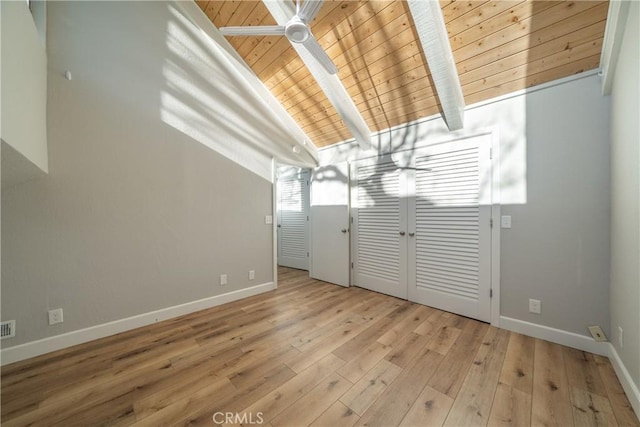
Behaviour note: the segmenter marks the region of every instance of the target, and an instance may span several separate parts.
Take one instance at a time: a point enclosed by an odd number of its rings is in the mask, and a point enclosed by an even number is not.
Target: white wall
[[[637,389],[640,389],[640,124],[638,120],[640,116],[640,30],[640,3],[632,2],[630,8],[613,82],[611,98],[611,280],[610,307],[612,332],[610,339],[624,365],[629,372]],[[618,339],[618,326],[623,328],[624,346],[620,346]]]
[[[1,19],[1,100],[2,122],[0,127],[1,139],[30,162],[46,173],[48,168],[46,124],[47,80],[47,56],[26,1],[0,1]]]
[[[436,118],[398,127],[377,135],[377,150],[362,153],[353,142],[320,151],[322,164],[334,164],[342,160],[413,148],[441,141],[479,133],[483,129],[494,129],[499,140],[500,194],[502,214],[512,216],[513,228],[501,230],[501,255],[500,312],[503,316],[588,336],[587,325],[601,325],[607,333],[609,329],[608,296],[609,267],[609,191],[609,100],[600,94],[600,78],[593,73],[580,78],[528,93],[468,108],[465,114],[465,130],[453,134],[448,132],[441,118]],[[528,298],[542,300],[542,314],[535,315],[528,312]]]
[[[251,105],[252,99],[199,29],[185,20],[169,2],[48,2],[48,42],[49,59],[48,104],[49,176],[2,190],[2,320],[16,319],[17,337],[1,341],[4,348],[272,281],[272,225],[265,225],[264,216],[272,214],[272,183],[262,175],[271,176],[271,159],[251,149],[249,138],[259,138],[263,124],[270,124],[270,117]],[[64,324],[47,325],[47,309],[64,308]],[[227,273],[229,284],[221,288],[218,275]],[[285,131],[270,126],[265,132],[276,136]],[[235,156],[243,157],[242,166],[228,159]],[[63,77],[68,68],[74,76],[70,82]],[[249,269],[255,270],[255,280],[248,281]],[[218,147],[228,150],[221,154],[213,150]]]

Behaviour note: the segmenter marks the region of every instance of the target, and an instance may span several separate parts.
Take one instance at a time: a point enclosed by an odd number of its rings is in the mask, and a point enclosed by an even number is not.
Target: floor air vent
[[[15,336],[15,320],[11,320],[9,321],[5,321],[0,323],[0,339],[10,338]]]

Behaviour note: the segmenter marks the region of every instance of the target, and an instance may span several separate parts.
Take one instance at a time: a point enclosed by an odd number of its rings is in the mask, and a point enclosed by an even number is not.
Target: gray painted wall
[[[640,52],[640,3],[632,2],[627,21],[613,83],[611,99],[611,167],[612,171],[611,184],[611,284],[610,305],[612,334],[610,340],[631,375],[636,387],[640,388],[640,125],[637,120],[640,115],[640,68],[639,64]],[[619,346],[618,335],[618,327],[622,327],[624,332],[624,347]]]
[[[600,90],[600,78],[595,77],[533,93],[526,99],[527,171],[527,203],[503,206],[502,213],[513,216],[513,228],[501,232],[501,315],[589,336],[587,325],[600,325],[608,334],[609,231],[607,225],[610,217],[609,200],[609,123],[608,98],[602,96]],[[537,315],[528,312],[528,298],[542,300],[542,315]]]
[[[49,52],[48,107],[49,176],[2,191],[2,320],[17,320],[17,337],[2,342],[3,348],[272,281],[272,225],[265,225],[264,216],[272,214],[272,183],[212,150],[217,144],[243,150],[244,144],[224,129],[215,127],[218,111],[245,117],[241,131],[259,133],[260,119],[248,100],[243,108],[216,97],[215,85],[239,93],[217,59],[198,38],[180,38],[184,51],[201,52],[191,59],[201,67],[193,70],[181,63],[182,82],[168,79],[180,59],[172,54],[170,30],[177,28],[184,34],[200,34],[178,18],[167,3],[135,2],[118,3],[49,2],[47,47]],[[47,310],[64,308],[64,323],[52,326],[47,325]],[[269,171],[270,159],[253,156],[257,171]],[[179,84],[192,85],[198,98],[179,93]],[[200,134],[204,125],[210,145],[189,136]],[[218,275],[228,273],[229,284],[221,288]],[[63,76],[66,69],[72,70],[73,80],[67,81]],[[250,268],[256,271],[255,281],[247,280]],[[186,109],[203,109],[201,117]],[[171,125],[183,118],[180,130]],[[196,74],[206,68],[207,75]]]
[[[450,134],[440,117],[376,134],[376,151],[362,152],[353,142],[320,151],[322,164],[335,164],[340,161],[422,146],[441,141],[476,134],[484,129],[493,129],[499,137],[500,195],[503,215],[512,215],[512,229],[501,229],[501,315],[588,336],[587,325],[599,325],[609,331],[609,185],[609,98],[601,96],[599,76],[593,75],[490,103],[468,108],[465,114],[465,130]],[[528,313],[528,298],[540,299],[543,312],[539,315]]]

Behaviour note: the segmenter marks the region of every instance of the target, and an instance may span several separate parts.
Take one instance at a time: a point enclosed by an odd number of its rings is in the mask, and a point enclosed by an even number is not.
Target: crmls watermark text
[[[246,425],[259,424],[263,424],[264,421],[262,412],[252,413],[219,412],[215,412],[212,417],[213,422],[217,424],[239,424]]]

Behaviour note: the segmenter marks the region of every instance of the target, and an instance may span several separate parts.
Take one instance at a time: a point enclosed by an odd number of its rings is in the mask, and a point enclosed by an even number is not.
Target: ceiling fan
[[[304,46],[308,51],[324,68],[330,74],[336,74],[338,70],[333,62],[312,34],[310,29],[309,24],[316,16],[323,4],[323,0],[305,0],[301,8],[299,0],[296,0],[296,14],[291,17],[285,25],[261,26],[250,26],[246,27],[238,26],[221,27],[220,30],[223,35],[230,36],[268,36],[283,35],[287,37],[290,42]]]

